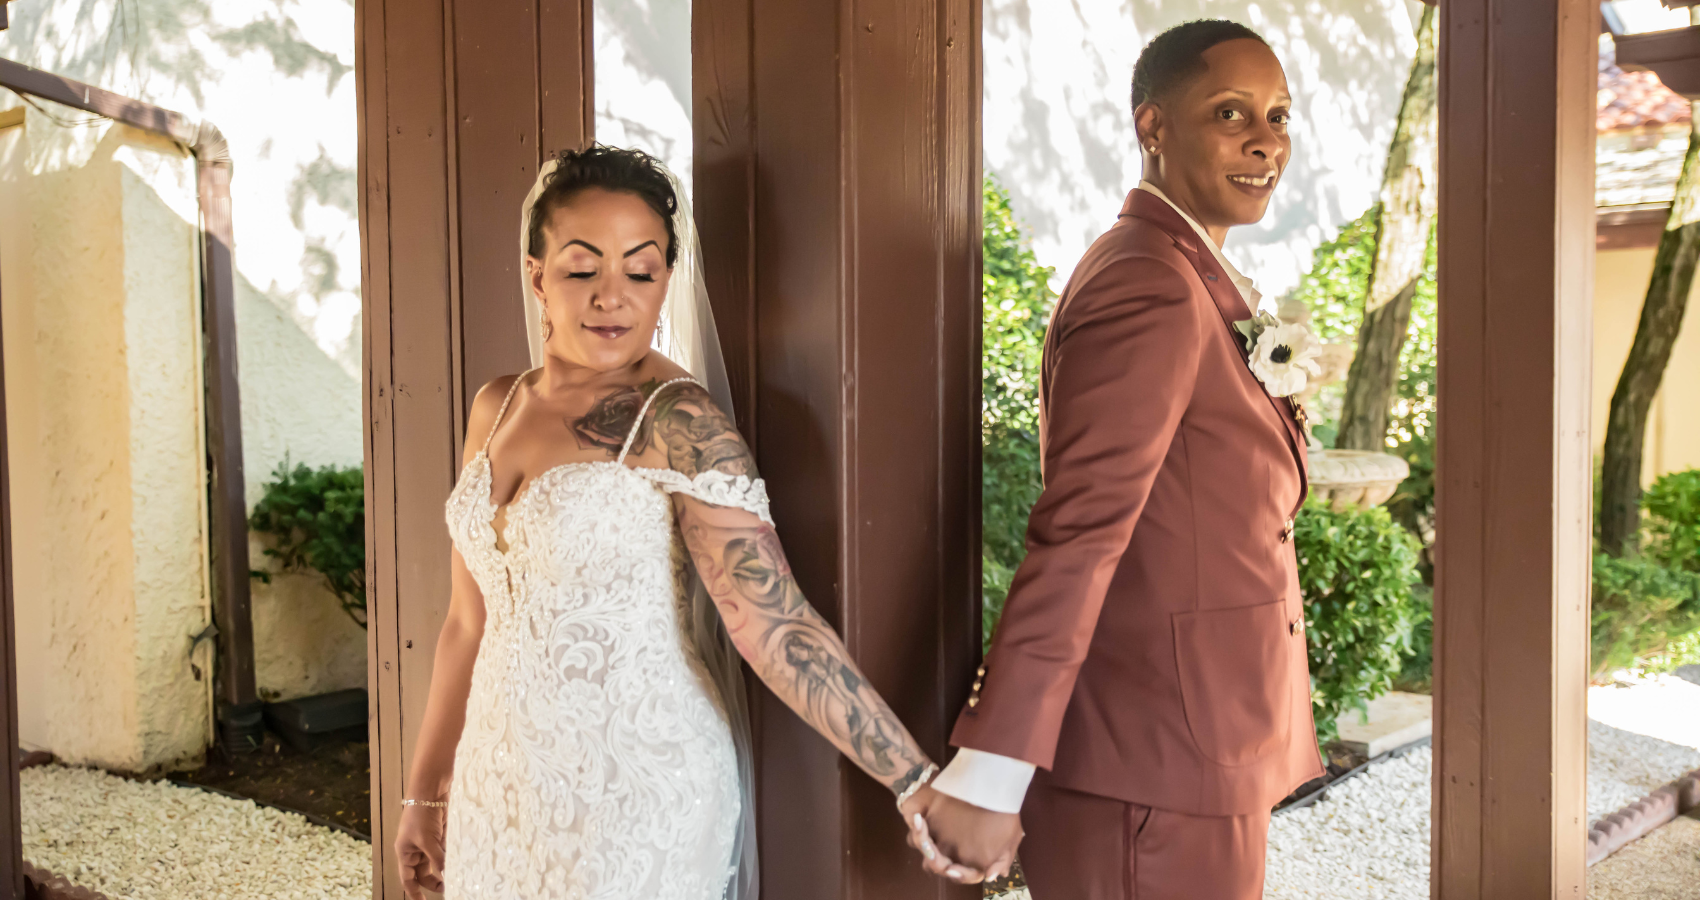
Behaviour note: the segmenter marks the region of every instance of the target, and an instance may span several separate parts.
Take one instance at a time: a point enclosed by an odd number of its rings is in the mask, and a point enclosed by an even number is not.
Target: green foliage
[[[1028,515],[1041,490],[1038,418],[1038,387],[1043,339],[1056,299],[1047,284],[1054,270],[1039,265],[1011,209],[1007,192],[989,174],[984,183],[982,398],[982,556],[983,638],[988,644],[1015,571],[1024,556]]]
[[[1661,475],[1641,496],[1643,541],[1641,553],[1615,557],[1597,551],[1593,563],[1593,590],[1591,622],[1593,671],[1596,677],[1621,668],[1648,669],[1673,667],[1700,655],[1700,468]]]
[[[1658,478],[1642,495],[1641,505],[1646,517],[1644,521],[1645,537],[1643,541],[1644,553],[1667,567],[1700,573],[1700,469],[1690,469],[1668,473]]]
[[[1437,346],[1436,235],[1431,229],[1423,274],[1419,276],[1412,302],[1410,329],[1401,351],[1400,372],[1387,439],[1388,451],[1406,460],[1412,472],[1387,505],[1394,518],[1420,538],[1425,538],[1433,524],[1433,456]],[[1355,343],[1375,250],[1379,205],[1373,205],[1358,218],[1342,227],[1335,239],[1316,248],[1311,269],[1294,290],[1295,298],[1304,302],[1312,313],[1312,326],[1324,342]],[[1336,436],[1344,383],[1324,386],[1313,405],[1313,430],[1320,441],[1331,446]],[[1431,577],[1426,561],[1423,565],[1425,579]]]
[[[1596,676],[1621,668],[1636,667],[1639,661],[1668,651],[1672,643],[1700,630],[1700,573],[1667,567],[1649,556],[1630,555],[1619,558],[1596,552],[1593,565],[1592,638],[1592,668]]]
[[[1305,604],[1313,705],[1319,741],[1325,742],[1337,736],[1336,718],[1349,711],[1366,712],[1368,702],[1390,690],[1409,658],[1417,654],[1417,629],[1428,613],[1413,595],[1411,585],[1416,579],[1418,543],[1381,508],[1335,512],[1318,502],[1309,502],[1294,525],[1300,587]]]
[[[276,560],[280,569],[289,572],[317,572],[323,577],[345,611],[362,629],[366,627],[364,500],[363,474],[360,467],[326,467],[314,470],[300,464],[291,469],[286,461],[278,466],[249,519],[250,529],[269,538],[264,554]],[[251,575],[269,583],[271,574],[255,570]]]

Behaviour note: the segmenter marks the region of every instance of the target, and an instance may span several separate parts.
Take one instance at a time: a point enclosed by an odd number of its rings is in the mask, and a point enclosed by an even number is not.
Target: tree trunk
[[[1425,5],[1417,30],[1418,46],[1404,94],[1380,192],[1376,247],[1367,286],[1364,319],[1358,331],[1357,350],[1349,369],[1336,446],[1349,449],[1384,450],[1392,402],[1397,386],[1401,350],[1406,340],[1416,283],[1423,271],[1429,237],[1438,207],[1438,108],[1436,100],[1436,8]]]
[[[1599,535],[1602,550],[1617,557],[1637,549],[1643,448],[1649,409],[1658,389],[1680,331],[1700,251],[1700,131],[1693,131],[1667,224],[1659,242],[1653,270],[1634,340],[1612,398],[1603,455],[1600,492]]]

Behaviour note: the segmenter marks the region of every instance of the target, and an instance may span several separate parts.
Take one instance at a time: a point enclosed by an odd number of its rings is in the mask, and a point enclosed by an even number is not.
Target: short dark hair
[[[562,151],[556,156],[557,166],[548,176],[532,208],[527,244],[528,255],[541,259],[544,254],[544,225],[550,214],[582,190],[596,188],[629,193],[637,196],[662,218],[667,233],[666,264],[670,269],[675,263],[678,249],[673,216],[678,208],[678,201],[670,180],[658,160],[644,152],[594,144],[583,149]]]
[[[1218,19],[1193,20],[1170,28],[1151,40],[1143,49],[1133,70],[1130,109],[1136,113],[1139,105],[1168,94],[1208,68],[1202,56],[1209,49],[1225,41],[1250,38],[1268,46],[1262,36],[1246,26],[1233,21]]]

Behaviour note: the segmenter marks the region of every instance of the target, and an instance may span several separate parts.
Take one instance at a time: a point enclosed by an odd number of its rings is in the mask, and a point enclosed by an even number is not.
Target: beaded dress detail
[[[685,493],[712,504],[747,509],[771,525],[764,482],[711,471],[692,479],[671,470],[628,467],[624,461],[651,402],[670,386],[693,379],[675,379],[652,391],[616,461],[567,463],[536,475],[508,505],[501,551],[494,528],[489,440],[466,467],[446,506],[450,534],[484,596],[486,617],[455,761],[447,817],[445,896],[454,900],[557,898],[561,900],[719,900],[734,869],[732,851],[741,800],[734,744],[722,701],[685,629],[687,560],[669,493]],[[505,398],[490,435],[498,428],[523,375]]]

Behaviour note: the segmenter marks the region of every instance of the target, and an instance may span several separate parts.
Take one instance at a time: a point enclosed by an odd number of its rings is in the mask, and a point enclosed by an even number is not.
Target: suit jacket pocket
[[[1290,659],[1294,639],[1288,632],[1283,600],[1257,606],[1174,613],[1173,624],[1183,707],[1188,727],[1202,755],[1222,766],[1239,766],[1257,761],[1285,744],[1290,721]]]

